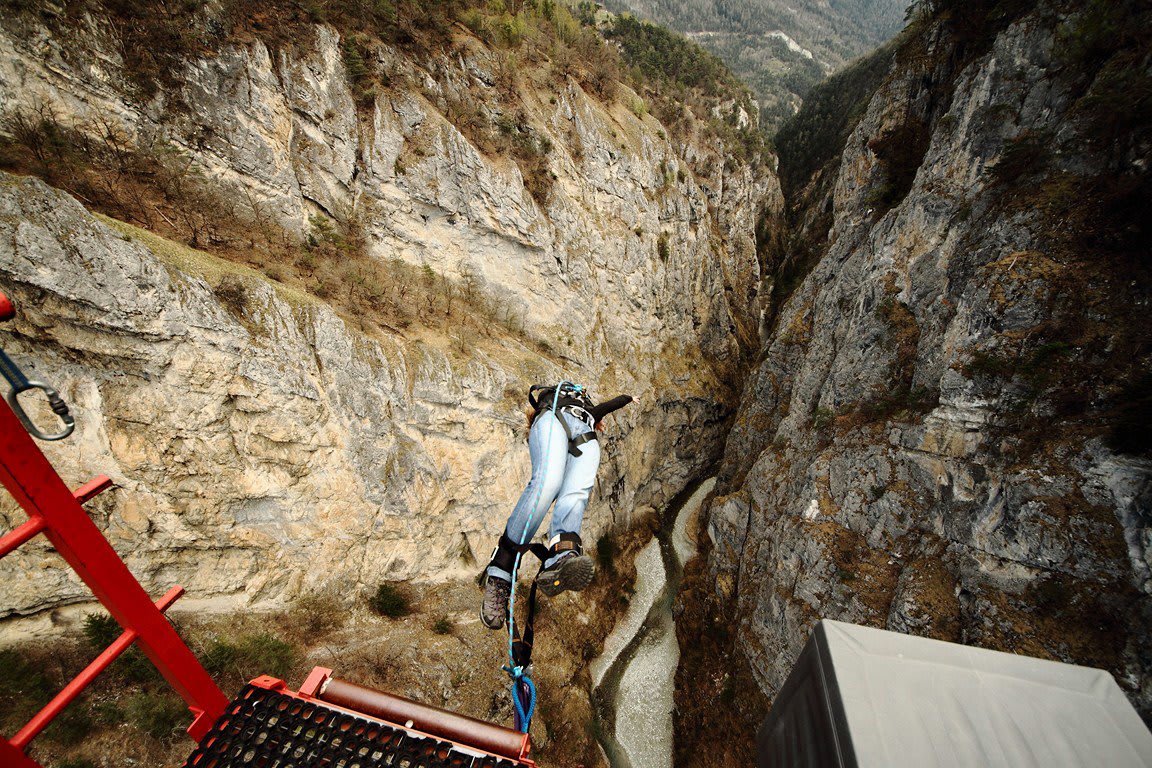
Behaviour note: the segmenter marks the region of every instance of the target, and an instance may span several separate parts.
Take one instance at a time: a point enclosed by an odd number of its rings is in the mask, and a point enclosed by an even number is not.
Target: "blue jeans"
[[[537,417],[529,432],[529,448],[532,466],[531,479],[521,495],[506,525],[505,533],[511,541],[527,543],[531,541],[549,508],[555,503],[549,531],[550,540],[562,533],[579,533],[600,460],[600,447],[595,439],[579,445],[581,456],[572,456],[568,451],[568,437],[558,419],[564,419],[574,438],[593,430],[587,424],[569,413],[548,411]],[[486,571],[490,575],[510,581],[511,573],[491,565]],[[550,565],[555,558],[550,558],[546,565]]]

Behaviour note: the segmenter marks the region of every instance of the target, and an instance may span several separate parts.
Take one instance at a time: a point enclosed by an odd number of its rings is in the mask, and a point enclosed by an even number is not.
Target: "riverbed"
[[[592,662],[593,700],[597,717],[597,736],[612,768],[671,768],[673,749],[672,711],[675,676],[680,654],[671,610],[681,582],[684,563],[696,553],[696,543],[688,533],[690,523],[716,482],[713,478],[703,481],[680,497],[668,511],[667,522],[636,557],[637,579],[628,610],[606,639],[603,654]]]

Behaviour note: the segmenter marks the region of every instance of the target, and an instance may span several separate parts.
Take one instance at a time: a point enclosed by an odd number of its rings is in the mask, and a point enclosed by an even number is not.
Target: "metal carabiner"
[[[14,388],[9,392],[6,398],[13,411],[31,435],[45,441],[55,441],[67,438],[74,430],[75,422],[66,403],[54,388],[42,382],[31,380],[27,381],[28,386],[18,390]],[[31,389],[38,389],[43,391],[53,412],[57,414],[64,426],[62,431],[52,435],[46,434],[39,429],[24,410],[18,399],[18,394]]]
[[[13,387],[6,396],[6,400],[15,414],[32,436],[47,441],[63,440],[73,432],[75,423],[66,403],[55,389],[40,381],[29,380],[8,356],[0,348],[0,373]],[[53,412],[59,417],[64,426],[61,432],[50,435],[41,431],[25,412],[18,398],[19,394],[31,389],[38,389],[43,391]]]

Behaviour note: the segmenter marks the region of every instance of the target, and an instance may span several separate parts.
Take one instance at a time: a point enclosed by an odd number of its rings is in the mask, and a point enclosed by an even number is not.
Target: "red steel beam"
[[[47,525],[42,517],[34,517],[7,534],[0,538],[0,559],[24,544],[44,529]],[[73,495],[80,504],[84,504],[92,498],[111,487],[114,483],[107,476],[101,475],[90,481],[75,491]]]
[[[211,729],[211,725],[226,709],[227,699],[86,513],[73,493],[60,478],[8,405],[0,404],[0,481],[33,520],[42,518],[46,526],[44,533],[51,543],[120,625],[137,631],[139,647],[185,702],[196,717],[187,731],[197,742]]]
[[[500,726],[382,692],[338,680],[332,677],[332,670],[316,666],[296,693],[292,692],[282,680],[265,675],[250,680],[252,685],[333,710],[341,711],[379,722],[419,737],[427,737],[452,742],[454,746],[472,754],[481,753],[512,761],[524,768],[537,768],[537,764],[528,757],[532,745],[529,735]],[[238,732],[235,719],[223,726],[230,733]]]
[[[74,496],[79,503],[83,504],[102,492],[113,486],[112,480],[108,477],[104,475],[100,475],[82,486],[73,493]]]
[[[14,747],[2,738],[0,738],[0,766],[4,766],[4,768],[43,768],[39,764],[29,758],[20,750]]]
[[[14,529],[0,539],[0,558],[5,556],[34,537],[46,527],[43,518],[34,517]]]
[[[134,643],[139,634],[135,631],[130,629],[125,631],[59,693],[12,738],[11,745],[19,750],[23,750],[42,731],[78,696],[90,685],[92,681]],[[178,585],[170,589],[155,605],[162,613],[184,594],[184,589]]]

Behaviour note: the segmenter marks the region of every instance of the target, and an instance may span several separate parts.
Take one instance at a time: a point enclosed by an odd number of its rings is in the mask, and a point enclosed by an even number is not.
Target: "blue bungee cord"
[[[518,550],[513,565],[509,600],[508,643],[509,665],[501,668],[512,677],[512,695],[515,711],[514,725],[519,732],[527,733],[536,704],[536,688],[526,667],[516,664],[513,650],[515,629],[515,599],[518,569],[523,553]],[[535,508],[539,501],[544,483],[544,474],[547,470],[551,439],[555,426],[556,413],[559,395],[565,384],[578,391],[582,390],[582,386],[563,380],[557,384],[554,391],[551,412],[554,418],[549,424],[548,438],[545,444],[540,480],[536,489],[536,494],[530,507],[529,516],[524,525],[518,544],[523,547],[532,523]],[[527,706],[521,701],[520,692],[526,693],[528,700]]]

